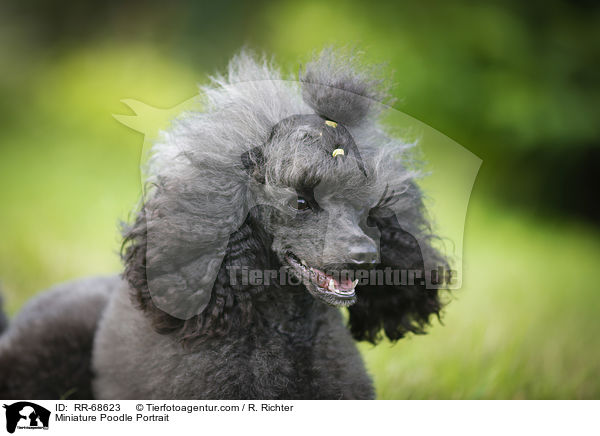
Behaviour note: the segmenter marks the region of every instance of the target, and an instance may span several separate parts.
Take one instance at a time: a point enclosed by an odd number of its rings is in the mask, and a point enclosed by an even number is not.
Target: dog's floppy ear
[[[359,124],[370,115],[377,113],[382,107],[382,103],[391,104],[392,101],[383,85],[384,81],[379,79],[374,67],[364,68],[360,64],[358,55],[330,48],[326,48],[312,61],[307,64],[304,69],[300,71],[300,81],[302,85],[302,96],[304,101],[320,116],[343,124],[350,127]]]
[[[138,213],[134,224],[125,230],[124,250],[125,276],[143,308],[152,306],[173,317],[185,320],[202,313],[210,302],[212,290],[226,252],[229,239],[242,225],[248,212],[245,202],[245,188],[240,175],[236,180],[232,165],[219,167],[218,163],[207,162],[203,165],[189,165],[180,173],[171,170],[168,177],[157,178],[151,191]]]
[[[447,265],[445,261],[425,236],[419,236],[420,232],[403,228],[395,214],[387,214],[387,216],[374,216],[370,218],[371,224],[376,225],[380,232],[380,248],[381,264],[377,267],[380,271],[390,267],[393,272],[392,283],[378,282],[387,278],[372,277],[366,285],[359,284],[356,289],[358,302],[349,307],[349,326],[354,339],[376,343],[380,340],[382,331],[392,341],[400,339],[410,332],[417,334],[424,333],[424,329],[429,322],[432,315],[439,315],[442,306],[438,289],[428,289],[426,285],[426,266],[435,265]]]

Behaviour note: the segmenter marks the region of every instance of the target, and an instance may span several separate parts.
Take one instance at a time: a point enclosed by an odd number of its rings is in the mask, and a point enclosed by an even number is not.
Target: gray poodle
[[[125,267],[123,276],[82,280],[61,285],[31,300],[0,336],[0,398],[194,399],[370,399],[376,395],[354,341],[377,342],[385,336],[394,342],[409,333],[422,333],[432,316],[439,315],[441,304],[438,289],[427,285],[432,279],[429,266],[447,267],[444,257],[432,246],[433,236],[428,223],[408,145],[385,132],[379,121],[389,95],[375,71],[358,66],[357,57],[327,48],[300,71],[300,80],[286,80],[271,63],[244,52],[232,59],[226,75],[213,77],[210,85],[203,88],[202,111],[183,114],[153,147],[147,170],[147,188],[134,222],[124,229],[123,258]]]

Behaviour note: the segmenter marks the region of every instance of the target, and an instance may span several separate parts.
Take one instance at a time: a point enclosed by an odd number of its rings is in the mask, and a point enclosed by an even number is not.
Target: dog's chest
[[[220,343],[219,352],[214,354],[215,359],[211,363],[211,369],[205,374],[212,380],[206,385],[211,386],[211,392],[207,392],[209,398],[275,399],[311,399],[326,398],[333,399],[343,397],[343,387],[350,382],[329,355],[320,351],[327,348],[322,342],[326,337],[316,328],[306,328],[306,324],[301,325],[291,322],[273,326],[271,336],[247,334],[235,340],[228,340],[226,344]]]

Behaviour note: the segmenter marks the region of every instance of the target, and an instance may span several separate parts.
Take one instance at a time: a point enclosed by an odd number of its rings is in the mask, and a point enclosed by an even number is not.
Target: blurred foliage
[[[231,55],[244,45],[273,55],[290,71],[296,71],[309,54],[327,44],[358,46],[372,62],[387,61],[386,71],[394,78],[397,108],[446,134],[484,159],[472,199],[465,236],[465,285],[449,307],[444,327],[436,326],[428,337],[409,339],[393,347],[362,348],[382,398],[598,398],[600,391],[598,321],[593,309],[600,306],[598,288],[592,279],[600,259],[598,224],[600,214],[594,182],[600,170],[600,81],[597,70],[600,59],[600,8],[596,2],[533,1],[439,2],[362,2],[357,0],[253,2],[238,1],[98,2],[6,0],[0,4],[0,206],[0,273],[11,314],[36,291],[57,281],[87,275],[119,271],[117,219],[127,219],[140,194],[139,160],[143,137],[115,121],[111,114],[132,114],[120,100],[135,99],[157,107],[170,108],[197,94],[196,83],[206,81],[206,74],[223,68]]]
[[[21,2],[10,0],[1,6],[0,52],[4,67],[0,77],[0,90],[8,96],[0,102],[1,123],[13,124],[15,101],[22,101],[33,88],[29,84],[66,54],[82,49],[95,67],[104,68],[93,49],[100,44],[108,51],[122,54],[118,69],[134,69],[142,81],[148,73],[137,50],[149,50],[162,60],[167,59],[173,66],[192,70],[199,81],[205,73],[224,66],[228,58],[244,44],[271,53],[293,70],[310,52],[326,44],[355,45],[363,49],[371,61],[388,61],[396,86],[397,108],[440,130],[479,155],[488,166],[481,176],[482,183],[493,190],[490,194],[547,213],[577,214],[597,222],[600,217],[600,206],[587,200],[590,182],[599,169],[600,82],[597,71],[600,58],[600,9],[595,2],[521,2],[514,0],[476,2],[361,2],[356,0],[253,2],[230,0],[219,2],[198,2],[183,0],[168,2],[75,2],[71,0]],[[159,103],[159,88],[139,96]],[[178,79],[162,71],[162,88]],[[116,70],[104,78],[112,83],[124,74]],[[195,93],[191,84],[185,99]]]

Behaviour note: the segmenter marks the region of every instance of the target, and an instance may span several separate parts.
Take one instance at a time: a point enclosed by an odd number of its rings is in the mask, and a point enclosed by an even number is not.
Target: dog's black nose
[[[372,264],[378,262],[379,260],[378,250],[376,246],[372,244],[365,244],[367,243],[354,246],[350,251],[350,258],[352,263],[359,264]]]

